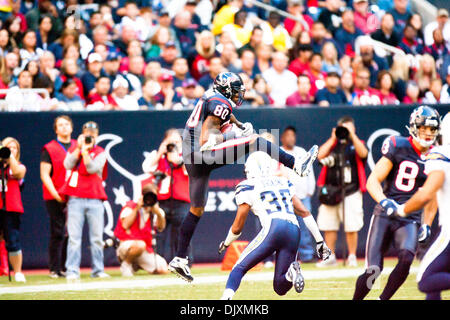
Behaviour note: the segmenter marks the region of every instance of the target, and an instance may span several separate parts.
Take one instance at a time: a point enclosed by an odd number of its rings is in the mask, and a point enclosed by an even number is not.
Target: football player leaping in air
[[[423,208],[425,204],[432,200],[437,196],[437,200],[439,209],[439,224],[441,228],[439,235],[427,251],[421,262],[417,279],[419,290],[426,293],[426,300],[441,300],[441,291],[450,290],[450,112],[443,119],[441,128],[442,136],[442,146],[433,148],[427,158],[425,165],[425,171],[428,176],[422,188],[409,200],[398,208],[395,214],[404,217],[411,213]]]
[[[230,273],[222,299],[229,300],[233,297],[244,275],[258,263],[274,253],[276,254],[275,272],[273,283],[274,291],[279,295],[285,295],[293,286],[298,293],[302,292],[304,287],[304,280],[296,255],[300,238],[300,229],[295,215],[302,216],[306,226],[315,238],[318,257],[325,260],[330,256],[331,251],[325,244],[314,218],[295,195],[295,187],[287,178],[275,175],[275,170],[278,164],[263,152],[254,152],[248,158],[245,164],[245,171],[247,179],[236,185],[235,199],[238,206],[236,217],[225,240],[219,246],[219,254],[223,251],[235,240],[240,236],[250,209],[259,219],[263,228],[258,235],[253,239],[243,252]]]
[[[199,220],[203,214],[207,199],[208,187],[210,173],[215,169],[228,164],[234,163],[240,158],[251,152],[259,150],[268,153],[272,157],[297,173],[301,176],[307,176],[318,153],[318,147],[314,145],[303,158],[295,158],[256,134],[254,134],[252,124],[248,122],[244,123],[239,122],[232,113],[233,108],[242,104],[245,93],[245,87],[239,75],[229,72],[222,72],[215,79],[211,90],[206,91],[193,110],[186,124],[183,135],[183,157],[189,177],[189,188],[191,205],[190,210],[183,221],[179,233],[179,240],[177,254],[169,264],[169,269],[188,282],[193,280],[188,264],[187,250]],[[221,129],[231,124],[241,128],[222,133]]]
[[[424,223],[420,226],[422,217],[421,211],[416,211],[407,217],[400,217],[393,214],[399,204],[405,203],[425,182],[424,164],[425,156],[435,142],[440,130],[440,116],[436,110],[427,106],[419,106],[411,113],[408,128],[411,137],[391,136],[385,140],[382,147],[382,156],[375,166],[367,181],[367,190],[377,203],[374,209],[369,228],[366,246],[366,271],[357,278],[353,299],[358,300],[363,299],[369,292],[376,278],[382,272],[384,255],[392,242],[398,251],[398,262],[389,277],[386,285],[379,299],[384,300],[390,299],[407,278],[412,263],[417,249],[417,240],[424,243],[429,236],[430,227],[436,213],[437,207],[435,202],[429,203],[424,210]],[[384,188],[381,186],[384,181]]]

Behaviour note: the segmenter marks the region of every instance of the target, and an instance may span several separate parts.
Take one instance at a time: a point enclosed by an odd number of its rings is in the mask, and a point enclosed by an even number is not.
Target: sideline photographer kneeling
[[[157,187],[153,184],[146,184],[142,189],[142,194],[137,203],[130,201],[124,206],[120,214],[118,223],[115,229],[114,234],[120,242],[116,251],[119,261],[121,264],[120,269],[124,277],[132,277],[134,272],[141,268],[149,273],[163,274],[168,273],[167,264],[164,258],[155,253],[152,244],[152,225],[155,224],[156,229],[160,232],[164,229],[166,224],[164,211],[159,206],[157,199]]]
[[[322,267],[336,264],[335,248],[340,224],[343,223],[349,255],[346,265],[351,266],[357,266],[356,253],[357,248],[358,232],[363,226],[363,200],[362,193],[366,191],[365,161],[368,155],[368,150],[364,143],[357,135],[353,118],[345,116],[338,120],[337,127],[332,129],[331,137],[319,148],[318,159],[323,166],[317,182],[319,189],[319,205],[317,221],[320,230],[324,232],[324,239],[333,253],[328,260],[319,262],[317,266]]]

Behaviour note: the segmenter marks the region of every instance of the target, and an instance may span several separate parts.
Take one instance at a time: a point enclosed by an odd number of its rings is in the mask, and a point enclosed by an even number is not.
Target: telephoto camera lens
[[[157,201],[157,196],[155,193],[151,192],[148,192],[144,194],[143,197],[144,206],[149,207],[150,207],[154,206]]]
[[[342,126],[337,126],[336,129],[335,133],[337,138],[340,140],[347,140],[349,136],[349,132],[348,129]]]
[[[166,149],[167,147],[167,152],[172,152],[175,147],[175,144],[171,143],[169,144],[167,144],[167,145]]]
[[[10,158],[11,152],[9,148],[8,147],[0,146],[0,159],[5,160]]]
[[[113,237],[106,239],[104,242],[104,248],[107,248],[112,247],[117,248],[120,244],[120,240],[115,237]]]
[[[85,144],[91,144],[92,142],[92,137],[90,136],[86,136],[85,139]]]

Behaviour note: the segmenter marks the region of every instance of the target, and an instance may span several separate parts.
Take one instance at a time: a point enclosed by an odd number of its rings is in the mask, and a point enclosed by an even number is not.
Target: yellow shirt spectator
[[[215,36],[221,34],[222,32],[223,27],[229,24],[233,24],[234,22],[234,16],[237,11],[239,11],[239,8],[228,4],[226,4],[214,15],[212,31]]]

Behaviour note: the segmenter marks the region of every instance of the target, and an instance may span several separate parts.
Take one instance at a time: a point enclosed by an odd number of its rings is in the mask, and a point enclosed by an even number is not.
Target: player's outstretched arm
[[[243,228],[249,212],[251,208],[249,204],[245,203],[239,205],[235,219],[231,227],[225,240],[220,243],[219,248],[219,254],[225,250],[232,242],[238,239],[241,234]]]
[[[367,180],[366,186],[369,193],[374,200],[378,203],[387,198],[384,194],[382,184],[382,182],[386,179],[393,167],[393,163],[387,158],[383,156],[376,164],[373,170],[369,176]]]
[[[296,195],[292,198],[294,209],[295,214],[301,216],[306,226],[313,236],[316,242],[316,250],[319,258],[325,260],[331,255],[331,250],[327,246],[321,234],[316,222],[311,214],[302,203]]]

